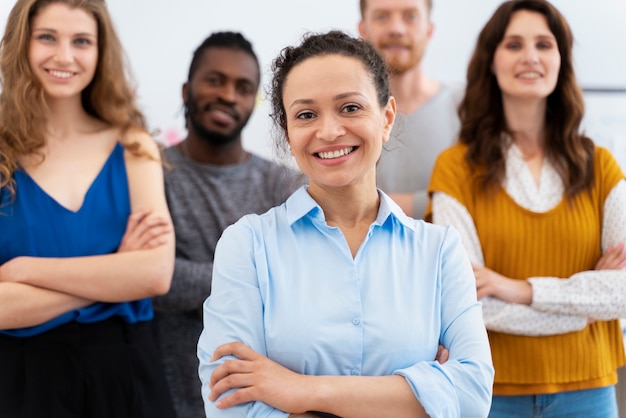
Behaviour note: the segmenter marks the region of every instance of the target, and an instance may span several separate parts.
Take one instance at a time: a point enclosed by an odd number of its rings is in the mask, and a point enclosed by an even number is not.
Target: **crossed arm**
[[[0,266],[0,329],[11,329],[37,325],[69,311],[90,305],[95,301],[110,302],[129,301],[165,293],[169,288],[174,257],[174,235],[163,191],[162,171],[156,146],[148,135],[140,135],[137,139],[155,158],[151,159],[135,156],[127,151],[125,155],[130,194],[132,214],[129,219],[126,232],[116,253],[96,256],[66,258],[16,257]]]
[[[459,231],[474,267],[478,296],[483,303],[483,312],[487,328],[494,331],[523,335],[552,335],[581,330],[591,321],[598,319],[609,320],[626,316],[626,252],[623,245],[626,240],[626,215],[623,210],[623,205],[626,201],[626,182],[622,181],[613,190],[607,199],[603,224],[602,240],[603,254],[596,264],[595,270],[579,273],[567,279],[538,277],[525,280],[514,280],[503,276],[485,267],[481,247],[474,224],[466,208],[452,197],[440,192],[433,195],[433,221],[438,224],[451,224]]]

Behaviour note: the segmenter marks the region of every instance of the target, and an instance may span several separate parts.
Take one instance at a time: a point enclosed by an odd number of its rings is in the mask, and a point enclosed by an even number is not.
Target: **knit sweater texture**
[[[447,150],[438,158],[429,190],[443,192],[458,200],[469,212],[475,223],[485,260],[485,266],[509,278],[523,280],[529,277],[552,277],[567,278],[580,271],[592,270],[601,256],[602,212],[605,199],[613,188],[624,176],[614,159],[604,148],[596,147],[594,165],[594,180],[592,188],[579,193],[570,200],[565,197],[555,208],[543,213],[532,212],[521,207],[501,188],[491,194],[482,191],[477,180],[477,172],[472,172],[465,158],[467,147],[463,144],[457,144]],[[531,337],[489,332],[489,336],[495,371],[494,395],[516,395],[559,392],[600,387],[617,383],[616,369],[625,362],[622,334],[619,320],[594,322],[581,331],[544,337]]]

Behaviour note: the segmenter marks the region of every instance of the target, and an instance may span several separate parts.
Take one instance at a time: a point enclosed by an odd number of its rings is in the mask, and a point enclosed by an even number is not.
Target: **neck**
[[[81,133],[93,131],[95,129],[101,129],[107,124],[92,117],[85,111],[79,98],[77,99],[51,100],[47,100],[48,109],[47,118],[47,127],[48,135],[53,139],[61,140],[76,137],[75,133]]]
[[[183,155],[191,160],[201,163],[216,165],[229,165],[240,164],[247,160],[249,154],[243,149],[240,137],[228,143],[222,144],[215,144],[202,139],[194,135],[190,135],[178,145],[178,149]]]
[[[411,113],[420,107],[436,94],[440,87],[440,83],[433,79],[427,77],[423,72],[420,65],[419,64],[401,74],[395,74],[390,76],[390,89],[392,94],[396,100],[398,111],[407,114]]]
[[[523,151],[534,151],[538,149],[543,149],[545,130],[546,101],[513,101],[504,99],[503,101],[505,118],[509,129],[512,133],[513,139]]]
[[[368,227],[377,217],[379,206],[379,196],[374,182],[369,187],[365,185],[340,187],[326,187],[310,182],[308,192],[323,210],[327,223],[332,226],[337,226],[341,228],[354,228],[360,225],[365,225]]]

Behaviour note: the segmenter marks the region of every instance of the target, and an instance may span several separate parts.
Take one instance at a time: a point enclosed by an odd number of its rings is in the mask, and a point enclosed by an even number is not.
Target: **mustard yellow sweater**
[[[466,145],[458,144],[443,152],[437,160],[428,192],[440,191],[452,196],[467,208],[475,224],[487,267],[507,277],[523,280],[530,277],[543,276],[566,278],[578,272],[592,269],[601,255],[602,220],[604,201],[613,188],[624,176],[611,154],[603,148],[596,147],[594,166],[595,178],[591,192],[580,192],[571,202],[564,198],[559,205],[546,213],[536,213],[521,207],[502,189],[488,196],[481,191],[465,159]],[[625,362],[622,331],[618,320],[593,323],[581,331],[560,335],[541,337],[518,336],[489,331],[495,373],[494,395],[513,395],[549,393],[606,386],[617,382],[616,369]]]

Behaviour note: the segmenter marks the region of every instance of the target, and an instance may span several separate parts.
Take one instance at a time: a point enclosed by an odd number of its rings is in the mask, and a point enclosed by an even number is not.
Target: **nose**
[[[63,64],[67,64],[71,63],[73,59],[73,55],[71,45],[67,42],[59,42],[56,47],[55,54],[55,58],[58,63]]]
[[[524,60],[525,62],[530,64],[534,64],[538,63],[539,59],[538,58],[538,52],[535,47],[527,47],[524,53]]]
[[[219,96],[222,101],[229,103],[235,103],[237,94],[236,87],[233,83],[231,83],[227,82],[222,85],[219,91]]]
[[[330,142],[334,141],[344,135],[345,135],[346,131],[344,126],[339,116],[334,114],[330,115],[321,115],[319,118],[319,126],[317,131],[317,135],[319,139]]]
[[[401,14],[397,13],[391,13],[388,19],[388,32],[392,35],[398,36],[404,34],[406,31],[406,27],[405,23]]]

